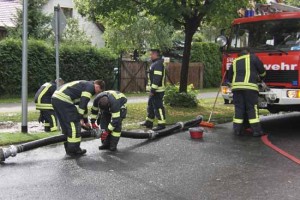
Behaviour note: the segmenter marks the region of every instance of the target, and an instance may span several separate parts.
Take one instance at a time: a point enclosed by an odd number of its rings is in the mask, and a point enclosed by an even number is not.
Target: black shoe
[[[80,146],[80,142],[78,143],[71,143],[65,142],[64,145],[66,152],[67,155],[71,156],[71,157],[84,155],[87,151],[85,149],[81,149]]]
[[[99,150],[105,150],[110,148],[110,140],[111,136],[110,133],[104,141],[103,141],[101,146],[99,146]]]
[[[260,137],[264,135],[265,135],[267,134],[261,131],[259,132],[255,132],[253,133],[253,137]]]
[[[165,129],[167,127],[164,125],[159,125],[151,130],[156,131],[157,131]]]
[[[117,149],[117,145],[119,141],[120,137],[117,137],[111,136],[110,141],[110,145],[109,150],[112,151],[116,151]]]
[[[143,126],[147,128],[152,129],[153,125],[153,122],[151,122],[147,120],[143,122],[139,125],[142,126]]]

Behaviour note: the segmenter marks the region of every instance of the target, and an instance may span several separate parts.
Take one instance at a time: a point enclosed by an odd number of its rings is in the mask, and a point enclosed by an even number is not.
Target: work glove
[[[111,135],[111,131],[103,131],[100,139],[101,139],[102,142],[104,142],[107,138],[110,133]]]
[[[90,124],[92,125],[92,129],[99,129],[99,126],[95,123]]]

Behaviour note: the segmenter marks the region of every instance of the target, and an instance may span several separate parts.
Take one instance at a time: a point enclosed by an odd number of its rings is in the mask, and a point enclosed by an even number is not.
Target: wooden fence
[[[122,61],[121,67],[120,86],[120,92],[144,92],[146,88],[147,80],[147,71],[149,66],[147,62],[135,61]],[[204,68],[203,64],[199,63],[190,63],[188,79],[188,84],[193,84],[195,88],[202,89],[203,87],[203,78]],[[166,81],[172,84],[175,84],[180,82],[181,67],[181,63],[170,63],[166,69],[167,72]]]

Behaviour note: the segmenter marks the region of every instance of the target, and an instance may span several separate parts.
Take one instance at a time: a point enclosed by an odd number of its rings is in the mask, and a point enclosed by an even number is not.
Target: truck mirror
[[[228,41],[227,37],[223,35],[221,35],[217,37],[215,41],[220,47],[225,47],[227,45]]]

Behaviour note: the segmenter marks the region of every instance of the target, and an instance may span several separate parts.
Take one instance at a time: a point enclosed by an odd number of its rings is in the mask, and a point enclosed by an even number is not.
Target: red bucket
[[[204,129],[200,127],[195,127],[193,128],[189,128],[190,135],[192,139],[202,139],[203,137],[203,135]]]

